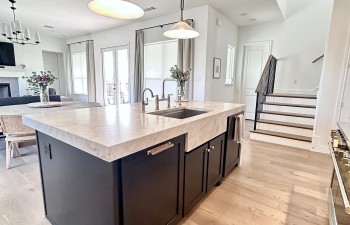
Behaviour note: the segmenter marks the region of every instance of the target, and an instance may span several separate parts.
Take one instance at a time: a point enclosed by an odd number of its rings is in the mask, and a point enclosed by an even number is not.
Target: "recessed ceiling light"
[[[254,18],[253,18],[248,21],[253,22],[258,21]]]
[[[240,16],[247,16],[249,14],[247,13],[241,13]]]
[[[136,19],[142,17],[144,14],[144,10],[140,7],[130,2],[122,0],[92,0],[88,5],[89,9],[94,12],[101,15],[113,18],[122,19]]]
[[[48,25],[44,25],[45,28],[54,29],[55,27]]]

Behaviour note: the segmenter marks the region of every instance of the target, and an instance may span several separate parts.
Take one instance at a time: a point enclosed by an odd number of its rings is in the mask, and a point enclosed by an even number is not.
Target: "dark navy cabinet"
[[[184,214],[186,215],[200,200],[203,196],[207,193],[216,185],[220,183],[222,178],[223,172],[223,158],[224,154],[225,134],[222,134],[209,142],[197,148],[192,151],[185,154],[185,166],[184,201]]]
[[[240,155],[241,145],[234,140],[235,130],[235,126],[236,118],[239,114],[235,115],[233,115],[228,118],[227,125],[226,140],[225,145],[226,143],[224,158],[224,165],[223,172],[224,177],[228,175],[238,163],[240,159]]]
[[[136,153],[126,157],[121,160],[122,189],[123,197],[123,217],[124,225],[175,225],[182,219],[183,191],[184,151],[184,146],[185,140],[184,136],[180,136],[169,141],[148,149]]]

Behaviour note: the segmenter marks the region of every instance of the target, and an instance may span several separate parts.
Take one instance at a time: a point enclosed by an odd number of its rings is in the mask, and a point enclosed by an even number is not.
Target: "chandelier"
[[[16,3],[16,0],[9,0],[12,5],[11,7],[10,7],[13,12],[13,20],[9,26],[8,26],[4,23],[2,23],[2,30],[1,34],[13,43],[24,45],[29,44],[34,45],[38,45],[41,41],[40,37],[39,32],[35,32],[34,39],[32,40],[29,28],[22,29],[21,23],[18,19],[17,21],[15,13],[16,8],[14,4]]]

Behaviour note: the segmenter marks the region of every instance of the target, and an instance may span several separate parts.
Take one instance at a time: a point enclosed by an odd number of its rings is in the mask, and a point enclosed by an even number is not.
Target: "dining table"
[[[70,101],[68,102],[62,102],[54,107],[33,107],[29,104],[2,106],[0,108],[0,132],[2,132],[6,135],[24,135],[27,133],[32,133],[35,131],[30,128],[22,124],[22,116],[24,115],[40,113],[68,110],[79,109],[83,108],[100,107],[101,104],[94,102],[86,102]],[[12,157],[17,157],[21,155],[18,149],[18,144],[12,146]]]

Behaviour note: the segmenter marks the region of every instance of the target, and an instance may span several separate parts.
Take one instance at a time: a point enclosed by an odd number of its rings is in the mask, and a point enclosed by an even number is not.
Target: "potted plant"
[[[185,94],[185,83],[189,80],[190,74],[191,69],[187,71],[182,70],[176,65],[173,66],[175,67],[171,67],[170,70],[171,74],[171,78],[177,81],[178,93],[179,96],[183,97]]]
[[[44,72],[45,71],[40,71],[40,74],[35,73],[37,72],[32,72],[32,76],[24,77],[26,76],[21,77],[24,79],[28,82],[29,86],[29,88],[27,89],[34,90],[38,88],[39,88],[40,92],[40,101],[45,104],[49,103],[49,97],[48,86],[53,84],[53,82],[57,79],[50,71]]]

